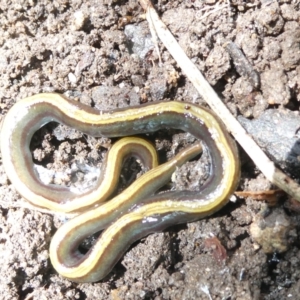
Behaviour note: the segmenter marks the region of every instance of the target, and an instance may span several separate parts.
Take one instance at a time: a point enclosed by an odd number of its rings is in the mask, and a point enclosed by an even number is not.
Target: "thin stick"
[[[149,0],[139,0],[140,4],[146,12],[146,16],[147,20],[156,31],[156,33],[164,45],[166,47],[182,70],[193,84],[203,98],[211,108],[224,122],[228,130],[242,147],[269,181],[283,190],[288,194],[300,202],[300,186],[283,172],[276,168],[274,164],[266,155],[235,118],[228,109],[198,69],[187,56],[179,45],[176,40],[166,26],[160,19],[154,8]]]

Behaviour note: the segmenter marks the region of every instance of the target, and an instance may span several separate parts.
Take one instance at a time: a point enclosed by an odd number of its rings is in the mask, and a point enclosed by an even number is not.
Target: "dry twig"
[[[186,55],[164,23],[161,21],[150,0],[139,0],[140,4],[146,12],[146,18],[149,23],[155,30],[157,35],[189,79],[194,85],[202,97],[216,114],[222,119],[228,129],[237,141],[244,149],[257,166],[270,182],[282,189],[288,194],[300,202],[300,186],[293,180],[275,167],[274,163],[270,160],[231,113],[198,69]]]

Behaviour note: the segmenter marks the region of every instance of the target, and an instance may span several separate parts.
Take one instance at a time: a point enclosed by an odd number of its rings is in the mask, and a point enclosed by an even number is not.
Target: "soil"
[[[96,283],[76,284],[58,275],[51,265],[48,250],[52,234],[66,220],[63,216],[28,207],[27,203],[16,191],[0,165],[0,299],[253,299],[297,299],[300,291],[299,206],[286,196],[273,208],[261,201],[238,198],[212,217],[188,224],[173,227],[164,232],[151,235],[134,244],[106,278]],[[137,0],[74,0],[40,1],[26,0],[0,1],[0,102],[1,120],[16,101],[31,95],[46,92],[62,93],[71,98],[99,109],[113,109],[168,99],[206,105],[195,89],[178,67],[168,52],[160,44],[161,66],[146,21],[142,18],[143,12]],[[273,117],[263,115],[269,110],[293,120],[299,115],[300,85],[300,2],[296,0],[227,1],[207,0],[154,0],[155,7],[184,50],[201,71],[233,113],[243,119],[243,123],[262,119],[266,125]],[[67,185],[87,184],[86,169],[100,167],[111,140],[91,138],[64,126],[51,125],[39,130],[31,144],[35,162],[40,166],[61,176],[52,176],[53,183]],[[242,174],[238,191],[264,191],[273,188],[263,177],[241,148]],[[166,130],[150,136],[155,143],[162,159],[167,159],[182,146],[189,143],[189,135]],[[186,178],[187,174],[208,174],[207,159],[204,154],[201,171],[199,164],[192,162],[178,170],[173,183],[177,189],[195,186],[195,178]],[[257,126],[253,131],[247,128],[254,138],[257,131],[259,143],[266,127]],[[274,145],[270,140],[262,145],[275,161],[277,157],[271,150]],[[128,171],[124,168],[120,188],[128,183]],[[297,138],[299,126],[285,133]],[[276,161],[287,173],[291,168],[290,160],[288,168],[282,161]],[[270,130],[282,125],[279,117]],[[275,144],[280,152],[279,136]],[[294,160],[299,162],[299,155],[295,153]]]

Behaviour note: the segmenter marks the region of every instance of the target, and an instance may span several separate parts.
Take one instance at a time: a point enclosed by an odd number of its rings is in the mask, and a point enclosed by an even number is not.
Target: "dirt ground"
[[[134,244],[106,278],[98,283],[78,284],[68,281],[57,274],[49,261],[49,244],[54,231],[66,220],[63,216],[30,209],[11,184],[0,164],[0,299],[263,299],[298,299],[300,291],[299,206],[284,195],[276,207],[269,207],[261,200],[238,198],[212,217],[188,224],[173,227],[164,232],[151,235]],[[142,17],[143,12],[137,0],[59,0],[55,1],[45,0],[0,0],[0,98],[1,120],[14,102],[31,95],[44,92],[58,92],[99,109],[112,109],[167,99],[173,99],[205,105],[199,94],[178,67],[168,52],[160,45],[162,62],[160,66],[147,23]],[[223,0],[159,0],[153,2],[156,9],[188,55],[198,67],[226,104],[282,169],[299,179],[299,173],[293,173],[299,163],[298,145],[300,84],[300,0]],[[53,177],[54,183],[68,185],[86,183],[85,171],[73,169],[79,163],[99,168],[111,140],[90,138],[63,126],[47,126],[36,134],[31,145],[36,164],[62,175]],[[263,177],[244,152],[240,149],[242,169],[239,191],[264,191],[273,188]],[[150,136],[163,159],[169,157],[174,150],[188,142],[187,135],[166,130]],[[199,178],[186,178],[187,171],[197,169],[196,174],[207,173],[207,154],[199,163],[193,162],[184,166],[178,171],[173,184],[177,189],[194,185]],[[123,186],[128,182],[126,169],[121,179]]]

